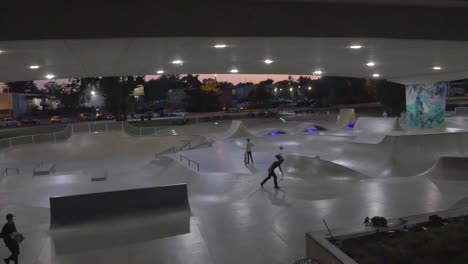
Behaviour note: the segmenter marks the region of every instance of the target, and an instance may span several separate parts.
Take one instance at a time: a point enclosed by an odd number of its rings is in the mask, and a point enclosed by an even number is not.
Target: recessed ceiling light
[[[375,62],[371,61],[366,64],[368,67],[374,67],[375,66]]]
[[[55,75],[51,74],[47,74],[45,77],[48,79],[52,79],[55,78]]]
[[[264,62],[264,63],[269,64],[273,63],[274,61],[270,59],[266,59]]]
[[[315,75],[321,75],[323,72],[321,70],[317,70],[312,73]]]
[[[433,70],[440,70],[443,68],[439,66],[435,66],[434,68],[433,66]]]
[[[174,64],[178,64],[182,65],[183,63],[183,61],[181,60],[175,60],[170,63]]]
[[[163,70],[159,70],[158,69],[157,74],[163,74],[165,72]]]
[[[3,50],[0,50],[0,54],[4,52]]]
[[[238,73],[239,72],[238,69],[233,69],[229,71],[232,73]]]
[[[351,49],[360,49],[364,46],[360,45],[352,45],[348,47]]]
[[[37,65],[36,65],[32,65],[28,67],[31,69],[37,69],[41,67]]]
[[[376,73],[372,75],[372,76],[376,78],[380,77],[380,74]]]
[[[213,48],[222,49],[228,47],[228,45],[224,44],[218,44],[213,46],[215,47]]]
[[[312,90],[312,86],[311,88],[309,85],[308,90]]]

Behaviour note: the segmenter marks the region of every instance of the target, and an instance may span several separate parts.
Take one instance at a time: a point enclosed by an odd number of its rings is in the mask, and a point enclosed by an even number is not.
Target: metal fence
[[[102,132],[115,131],[122,131],[131,136],[174,136],[178,134],[172,129],[168,127],[137,127],[133,126],[127,122],[91,122],[87,123],[70,124],[63,130],[58,132],[32,135],[0,139],[0,149],[10,148],[21,145],[47,143],[54,143],[68,140],[73,134]]]
[[[49,143],[53,142],[53,143],[65,141],[70,138],[72,134],[72,130],[71,126],[67,126],[64,130],[57,132],[41,134],[24,136],[15,137],[2,139],[0,141],[0,149],[9,148],[21,145],[34,144]]]

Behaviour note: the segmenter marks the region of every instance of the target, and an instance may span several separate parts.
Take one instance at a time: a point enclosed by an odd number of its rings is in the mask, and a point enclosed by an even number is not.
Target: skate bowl
[[[360,117],[356,122],[353,130],[360,133],[371,134],[382,134],[387,135],[392,133],[392,132],[401,130],[399,125],[398,118],[388,118],[366,117]]]
[[[366,178],[368,177],[358,172],[344,166],[335,163],[330,161],[320,159],[318,156],[312,157],[297,155],[288,155],[285,160],[284,164],[285,172],[286,174],[301,175],[312,178],[351,179],[359,179]]]
[[[440,180],[459,181],[468,181],[468,173],[467,175],[468,167],[468,157],[443,156],[434,164],[434,166],[423,174],[429,178],[434,179]]]
[[[365,117],[360,117],[355,124],[353,131],[358,136],[353,142],[357,143],[376,144],[383,140],[386,135],[389,135],[395,131],[401,131],[398,118],[387,118]]]
[[[51,228],[84,223],[100,220],[109,219],[137,214],[175,209],[185,209],[189,208],[187,188],[187,184],[170,185],[146,188],[123,190],[95,193],[56,197],[49,197],[50,207],[50,222]]]
[[[458,116],[468,116],[468,107],[455,107],[455,115]]]
[[[356,122],[356,118],[354,109],[340,109],[340,112],[337,118],[336,125],[339,128],[346,128],[348,125]]]
[[[230,126],[227,131],[223,132],[221,136],[217,137],[217,139],[224,139],[235,138],[250,137],[254,135],[249,131],[245,125],[242,120],[233,120]]]
[[[468,152],[468,133],[464,132],[456,133],[441,133],[410,135],[385,135],[383,140],[376,144],[365,144],[349,143],[339,157],[333,159],[332,161],[367,175],[374,177],[404,177],[415,176],[425,172],[432,168],[438,161],[440,157],[449,156],[453,156],[457,157],[466,155]]]

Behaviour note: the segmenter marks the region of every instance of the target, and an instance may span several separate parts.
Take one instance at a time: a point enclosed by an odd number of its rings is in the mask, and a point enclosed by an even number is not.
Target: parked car
[[[17,121],[11,118],[2,118],[4,119],[0,119],[0,126],[4,127],[8,127],[17,126],[20,124]]]
[[[138,119],[140,118],[140,114],[133,112],[129,112],[127,115],[127,119]]]
[[[108,113],[104,115],[104,119],[107,120],[111,120],[115,119],[115,116],[113,114],[109,113]]]
[[[149,111],[150,112],[146,112],[139,115],[140,119],[142,120],[146,119],[151,120],[152,118],[156,118],[160,117],[160,114],[159,114],[155,112]]]
[[[18,121],[22,124],[20,125],[40,125],[41,121],[35,118],[23,118]]]
[[[96,120],[96,114],[90,113],[81,113],[79,116],[78,121],[92,121]]]
[[[50,121],[52,124],[57,123],[69,123],[73,121],[69,118],[64,117],[60,116],[53,116],[50,120]]]
[[[227,107],[223,107],[223,110],[227,113],[237,113],[241,111],[241,108],[237,106],[225,106]]]

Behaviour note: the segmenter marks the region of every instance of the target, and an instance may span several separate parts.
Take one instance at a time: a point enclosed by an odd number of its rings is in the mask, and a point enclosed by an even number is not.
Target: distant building
[[[4,118],[8,117],[15,118],[22,117],[20,116],[31,114],[34,109],[43,110],[44,106],[51,104],[50,100],[44,95],[40,94],[31,94],[9,93],[0,93],[0,118]]]

